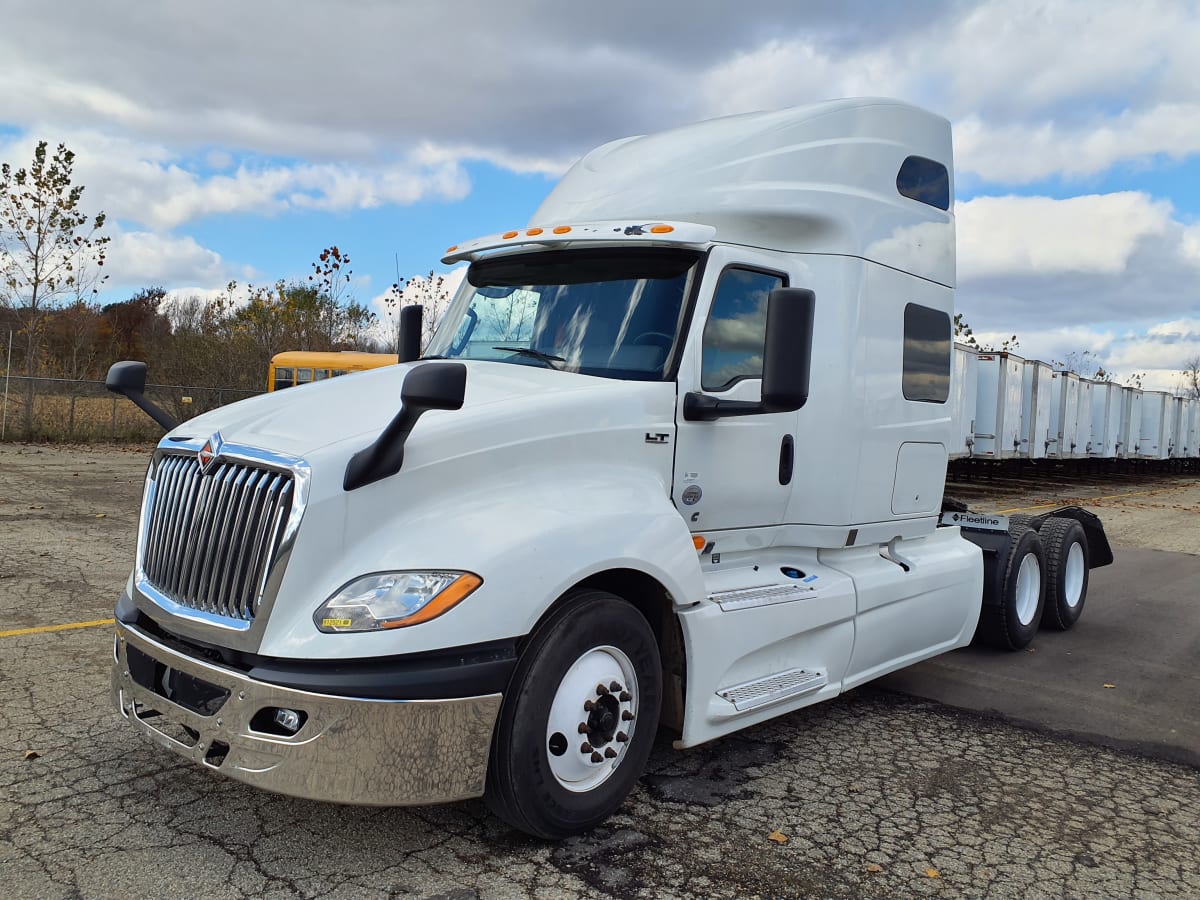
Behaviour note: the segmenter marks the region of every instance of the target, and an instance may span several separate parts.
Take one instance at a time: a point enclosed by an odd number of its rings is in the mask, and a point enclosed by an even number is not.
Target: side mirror
[[[724,417],[796,411],[805,405],[809,392],[815,307],[815,294],[811,290],[795,288],[780,288],[772,291],[768,299],[761,396],[761,402],[722,400],[700,392],[689,392],[684,399],[684,419],[691,421],[709,421]]]
[[[802,408],[807,401],[810,382],[813,328],[815,312],[815,294],[811,290],[795,288],[780,288],[771,292],[768,302],[762,393],[762,404],[765,412],[790,412]]]
[[[167,431],[174,429],[179,423],[163,410],[144,397],[147,372],[146,363],[138,361],[122,361],[113,364],[107,374],[105,384],[108,390],[125,396]]]
[[[423,315],[423,307],[417,303],[402,308],[400,312],[400,344],[398,352],[398,363],[415,361],[420,358]]]
[[[444,363],[438,362],[419,366],[411,370],[406,377],[401,391],[402,409],[388,424],[372,444],[354,454],[347,466],[344,476],[343,487],[345,491],[350,491],[390,476],[399,471],[403,463],[405,442],[421,415],[430,409],[453,410],[461,408],[465,399],[466,367],[461,363]]]

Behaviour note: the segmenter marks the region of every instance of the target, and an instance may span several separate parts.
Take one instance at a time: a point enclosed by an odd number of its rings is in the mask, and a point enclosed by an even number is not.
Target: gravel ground
[[[141,740],[107,705],[111,633],[103,626],[7,636],[9,630],[107,619],[130,564],[146,451],[0,446],[0,883],[12,897],[638,897],[826,896],[1200,897],[1200,775],[1196,770],[1040,734],[924,701],[864,689],[682,754],[660,740],[641,785],[611,823],[586,836],[554,845],[526,839],[492,819],[479,801],[418,810],[345,808],[278,797],[212,776]],[[1072,488],[1105,518],[1115,545],[1162,547],[1166,532],[1188,532],[1166,548],[1200,554],[1194,514],[1200,503],[1200,483],[1177,480]],[[1041,503],[1040,493],[979,492],[993,510]]]

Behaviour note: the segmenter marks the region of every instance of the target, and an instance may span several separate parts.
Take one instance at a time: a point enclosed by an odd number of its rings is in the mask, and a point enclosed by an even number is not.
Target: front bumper
[[[353,804],[389,806],[433,804],[483,795],[492,734],[502,694],[441,700],[379,700],[317,694],[258,681],[237,671],[179,653],[128,624],[118,621],[111,683],[113,703],[135,727],[156,742],[209,769],[269,791],[316,800]],[[271,724],[274,708],[303,712],[303,723],[293,735]]]

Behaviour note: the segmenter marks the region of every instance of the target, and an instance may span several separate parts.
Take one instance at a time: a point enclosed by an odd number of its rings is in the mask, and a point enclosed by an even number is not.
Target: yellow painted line
[[[1156,489],[1130,492],[1119,494],[1094,497],[1067,498],[1078,503],[1067,505],[1085,505],[1090,502],[1122,499],[1128,497],[1150,495],[1177,490],[1186,487],[1195,487],[1194,483]],[[1001,510],[993,514],[1001,515],[1045,509],[1057,508],[1065,504],[1059,502],[1041,505]]]
[[[114,618],[75,623],[70,623],[0,631],[0,638],[47,633],[69,630],[105,626],[116,624]]]

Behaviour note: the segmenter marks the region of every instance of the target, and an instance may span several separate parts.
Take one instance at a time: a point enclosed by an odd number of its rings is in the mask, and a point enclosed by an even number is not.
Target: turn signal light
[[[701,551],[705,547],[707,542],[705,537],[700,535],[693,535],[693,543],[694,547],[697,551]]]

